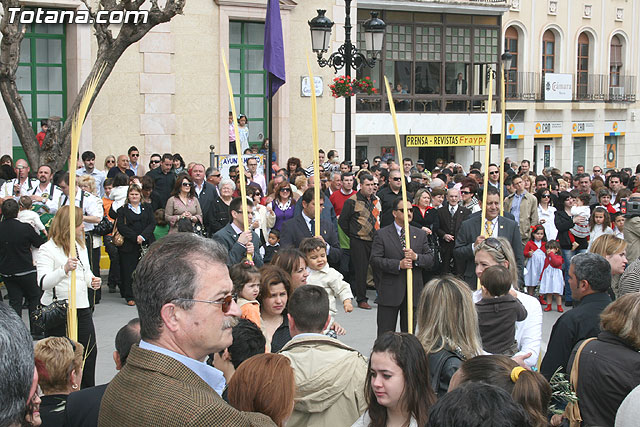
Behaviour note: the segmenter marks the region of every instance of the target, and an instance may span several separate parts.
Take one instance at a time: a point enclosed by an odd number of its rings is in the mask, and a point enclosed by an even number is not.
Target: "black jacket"
[[[577,391],[583,426],[613,426],[617,410],[624,399],[634,388],[640,384],[640,353],[619,337],[607,331],[599,332],[597,339],[586,344],[580,355]],[[568,366],[568,375],[572,366],[580,342],[573,349]]]
[[[46,240],[39,236],[30,225],[21,222],[15,219],[7,219],[0,222],[0,275],[9,276],[19,273],[35,272],[31,251],[31,247],[40,247]]]
[[[380,199],[381,207],[382,211],[380,217],[380,227],[382,228],[389,225],[393,223],[394,219],[392,214],[393,208],[393,204],[396,199],[402,197],[401,190],[397,194],[393,192],[388,185],[382,187],[375,195]]]
[[[160,166],[155,169],[148,171],[146,175],[151,177],[154,181],[154,188],[153,192],[159,195],[162,208],[163,207],[166,206],[167,201],[173,188],[176,178],[176,176],[172,169],[166,175],[162,171]]]
[[[542,361],[540,371],[549,380],[558,367],[563,367],[562,372],[566,372],[572,350],[578,341],[597,336],[600,332],[600,314],[612,300],[607,293],[597,293],[584,296],[578,306],[566,312],[557,320],[552,329],[548,345],[547,353]]]
[[[447,243],[444,239],[444,234],[450,234],[456,237],[463,222],[470,216],[471,212],[470,210],[459,203],[453,217],[451,216],[449,203],[445,202],[442,207],[436,210],[439,221],[438,226],[437,233],[441,240],[441,243]],[[450,244],[454,244],[453,240]]]
[[[572,244],[569,237],[569,230],[574,226],[573,219],[565,212],[564,208],[557,208],[554,219],[555,225],[558,231],[557,238],[562,249],[568,250],[572,249]],[[588,240],[584,238],[575,237],[575,241],[579,243],[578,250],[583,249],[587,249],[588,244]]]
[[[437,209],[428,209],[423,217],[420,208],[414,205],[413,208],[413,218],[409,225],[419,228],[426,227],[431,229],[435,236],[439,227],[439,218]]]
[[[210,237],[211,236],[229,224],[231,219],[229,207],[221,198],[216,197],[211,203],[209,207],[206,215],[203,214],[204,225]]]
[[[124,244],[118,249],[122,252],[130,253],[131,252],[137,252],[140,248],[137,242],[137,236],[141,235],[145,240],[145,244],[149,245],[156,240],[153,233],[156,224],[153,210],[149,204],[141,204],[141,214],[134,213],[126,204],[118,209],[117,214],[117,228],[119,232],[124,238]]]
[[[99,414],[100,405],[105,391],[108,384],[87,388],[69,394],[66,403],[65,418],[64,427],[97,427]]]

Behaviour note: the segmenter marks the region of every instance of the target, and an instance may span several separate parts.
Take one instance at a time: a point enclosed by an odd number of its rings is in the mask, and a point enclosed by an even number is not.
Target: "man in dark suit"
[[[226,266],[227,256],[225,248],[217,242],[189,233],[174,233],[168,235],[152,246],[139,263],[133,284],[140,321],[141,343],[132,347],[125,366],[114,378],[105,391],[100,409],[99,422],[100,427],[157,426],[175,427],[182,426],[276,426],[269,417],[261,414],[241,412],[228,405],[220,396],[225,385],[224,374],[203,362],[209,354],[222,351],[232,344],[232,329],[235,317],[241,317],[241,312],[232,295],[233,285]]]
[[[91,387],[69,394],[66,402],[65,413],[65,426],[93,427],[98,425],[98,419],[101,401],[108,384]],[[130,351],[133,344],[138,344],[140,340],[140,322],[139,318],[134,318],[119,330],[115,338],[115,350],[113,354],[114,362],[116,366],[116,370],[120,371],[125,364]]]
[[[446,196],[447,200],[438,211],[439,226],[437,232],[440,239],[442,266],[441,273],[444,274],[451,272],[455,272],[455,274],[461,275],[463,270],[460,262],[458,262],[452,257],[455,244],[455,239],[463,221],[467,219],[470,214],[470,210],[459,203],[460,199],[460,191],[457,189],[449,189]],[[451,261],[454,265],[452,270],[451,266]]]
[[[473,291],[477,289],[477,277],[475,271],[475,262],[474,247],[487,237],[503,237],[509,241],[515,255],[518,269],[519,285],[523,285],[523,274],[524,262],[523,249],[518,224],[513,220],[499,215],[500,198],[498,190],[491,186],[487,187],[487,196],[486,219],[483,228],[484,232],[481,236],[481,212],[477,212],[463,222],[455,240],[454,256],[462,265],[463,277]]]
[[[260,237],[252,230],[244,231],[244,223],[242,211],[242,198],[235,198],[230,202],[229,209],[232,221],[213,235],[213,239],[222,244],[228,252],[228,259],[227,264],[231,265],[239,263],[250,254],[252,255],[254,264],[258,267],[263,266],[263,260],[258,249],[260,246]],[[247,216],[250,223],[252,222],[253,212],[252,213],[253,203],[247,199]]]
[[[196,196],[200,204],[202,211],[202,218],[206,218],[208,212],[211,207],[212,203],[218,196],[217,192],[213,185],[205,180],[205,169],[204,165],[198,163],[193,166],[191,170],[191,175],[194,182]]]
[[[395,331],[398,316],[400,312],[400,326],[402,332],[408,332],[407,293],[407,269],[413,269],[413,304],[415,313],[423,286],[422,270],[430,268],[434,261],[433,253],[429,247],[426,232],[410,225],[410,248],[405,248],[404,233],[404,211],[408,212],[409,221],[412,221],[412,209],[409,203],[403,203],[402,198],[397,198],[393,205],[393,213],[394,221],[391,225],[381,228],[376,234],[373,241],[370,262],[376,273],[374,277],[378,278],[376,285],[378,293],[377,332],[378,336],[388,331]],[[416,317],[414,313],[414,326]]]
[[[280,248],[293,247],[297,248],[302,240],[306,238],[313,237],[315,232],[315,213],[314,188],[308,188],[300,199],[302,207],[301,214],[285,222],[281,230],[280,244]],[[327,258],[330,266],[338,270],[343,254],[339,244],[337,231],[332,223],[321,218],[320,223],[320,236],[328,246]],[[321,191],[320,210],[322,211],[324,204],[324,195]]]
[[[165,206],[175,183],[176,176],[172,169],[173,167],[173,156],[169,153],[164,153],[159,167],[151,170],[145,174],[154,180],[154,192],[160,195],[161,205]]]

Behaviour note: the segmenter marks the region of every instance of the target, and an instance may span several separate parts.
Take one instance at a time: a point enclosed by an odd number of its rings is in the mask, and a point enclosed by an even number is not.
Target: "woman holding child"
[[[571,216],[571,208],[574,206],[576,193],[562,192],[558,196],[558,205],[554,222],[558,231],[557,238],[560,244],[562,254],[564,261],[563,267],[565,284],[564,288],[565,302],[565,306],[572,306],[571,290],[569,286],[569,268],[571,257],[575,255],[586,251],[588,244],[587,239],[573,236],[570,230],[577,224],[581,224],[589,219],[582,216]]]

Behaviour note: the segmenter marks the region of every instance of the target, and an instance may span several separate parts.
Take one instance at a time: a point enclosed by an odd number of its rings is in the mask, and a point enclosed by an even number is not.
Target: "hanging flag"
[[[285,63],[282,27],[279,4],[279,0],[268,0],[265,28],[264,43],[264,51],[263,66],[264,70],[271,74],[270,78],[271,84],[267,96],[273,97],[277,91],[285,82]]]

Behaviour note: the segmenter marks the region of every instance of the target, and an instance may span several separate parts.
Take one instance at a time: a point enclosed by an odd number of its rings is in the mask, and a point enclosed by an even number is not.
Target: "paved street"
[[[114,346],[115,335],[120,327],[132,318],[137,316],[137,308],[127,306],[120,297],[119,293],[109,294],[106,286],[104,286],[102,301],[96,308],[94,315],[94,321],[97,333],[98,345],[98,357],[96,371],[96,384],[102,384],[108,382],[116,373],[112,357]],[[373,305],[373,310],[364,310],[357,308],[350,314],[339,312],[337,319],[340,324],[346,328],[348,334],[340,339],[368,357],[376,335],[376,307],[373,303],[375,296],[375,291],[369,290],[369,302]],[[546,343],[555,320],[559,317],[559,313],[554,312],[544,313],[543,322],[543,352],[546,348]]]

